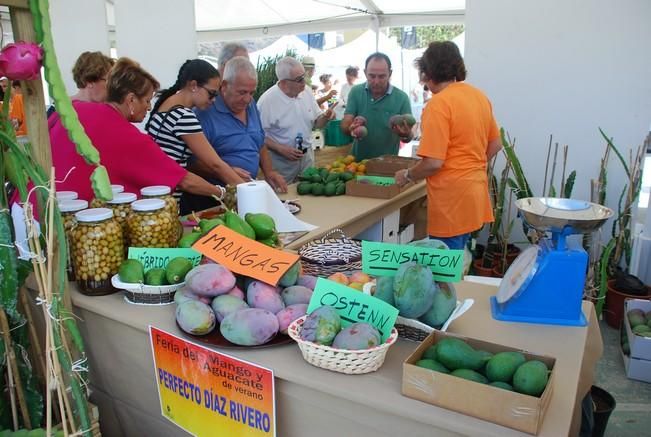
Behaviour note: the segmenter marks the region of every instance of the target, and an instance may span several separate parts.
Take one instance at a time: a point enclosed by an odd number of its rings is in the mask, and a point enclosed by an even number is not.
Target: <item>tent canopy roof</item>
[[[230,2],[226,8],[223,3],[212,0],[195,0],[196,28],[200,42],[241,39],[296,33],[303,33],[360,28],[396,27],[405,25],[462,23],[465,10],[465,0],[439,0],[435,1],[411,0],[241,0]]]

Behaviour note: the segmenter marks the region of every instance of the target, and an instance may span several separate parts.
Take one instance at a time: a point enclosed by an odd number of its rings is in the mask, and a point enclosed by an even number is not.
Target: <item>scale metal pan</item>
[[[602,226],[613,214],[613,210],[598,204],[580,200],[559,198],[532,197],[516,200],[516,206],[520,212],[523,219],[528,225],[540,231],[549,231],[560,232],[568,227],[572,228],[572,233],[590,233]]]

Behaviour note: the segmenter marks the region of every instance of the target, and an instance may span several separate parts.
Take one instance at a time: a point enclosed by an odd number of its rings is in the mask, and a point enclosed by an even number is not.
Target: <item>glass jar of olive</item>
[[[124,258],[123,239],[121,227],[113,216],[113,211],[107,208],[92,208],[77,212],[75,216],[77,223],[73,228],[71,233],[72,239],[72,253],[75,275],[80,292],[93,296],[113,293],[117,290],[111,285],[111,277],[118,273],[119,267]]]
[[[96,198],[92,199],[90,204],[91,208],[97,208],[106,207],[106,202]],[[111,189],[114,198],[117,194],[124,192],[124,186],[115,184],[116,185],[111,185]]]
[[[112,200],[106,202],[106,207],[112,210],[116,221],[121,225],[125,249],[125,254],[128,249],[127,233],[127,218],[131,210],[131,203],[137,200],[136,194],[132,193],[114,193]]]
[[[71,282],[75,280],[72,256],[71,232],[77,223],[75,216],[76,212],[83,210],[88,208],[88,202],[80,199],[73,200],[62,200],[58,201],[59,210],[60,210],[63,221],[64,230],[68,249],[67,254],[68,261],[67,264],[67,270],[68,278]]]
[[[176,247],[176,245],[183,233],[183,227],[178,219],[179,213],[179,207],[177,201],[172,194],[170,186],[158,185],[156,186],[150,186],[142,188],[140,191],[142,199],[161,199],[165,201],[165,208],[170,214],[174,223],[174,228],[172,237],[173,239],[172,247]]]
[[[74,200],[78,199],[78,193],[73,191],[57,191],[56,193],[56,197],[57,201],[66,200]]]
[[[166,209],[166,203],[161,199],[142,199],[136,201],[131,204],[131,211],[127,219],[128,240],[131,247],[147,247],[152,248],[156,247],[163,248],[176,247],[176,240],[174,240],[175,226],[175,222],[170,214]]]

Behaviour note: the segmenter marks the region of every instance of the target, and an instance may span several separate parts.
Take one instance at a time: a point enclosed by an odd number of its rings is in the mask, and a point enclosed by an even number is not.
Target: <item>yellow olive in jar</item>
[[[71,253],[76,278],[81,292],[92,295],[108,294],[115,291],[110,282],[111,275],[116,275],[124,256],[122,228],[113,216],[113,212],[107,208],[93,208],[75,213],[76,224],[71,231],[72,248]]]
[[[127,219],[127,228],[129,245],[132,247],[175,247],[174,235],[175,229],[172,224],[169,212],[165,208],[165,202],[160,199],[143,199],[132,203],[131,206],[132,210]]]

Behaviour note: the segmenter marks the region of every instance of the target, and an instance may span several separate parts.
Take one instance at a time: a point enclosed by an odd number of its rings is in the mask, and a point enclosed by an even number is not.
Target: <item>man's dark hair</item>
[[[368,67],[369,62],[374,59],[379,59],[384,60],[387,64],[390,71],[391,71],[392,67],[391,61],[389,57],[385,54],[381,52],[376,52],[368,56],[365,62],[365,69],[369,68]]]

